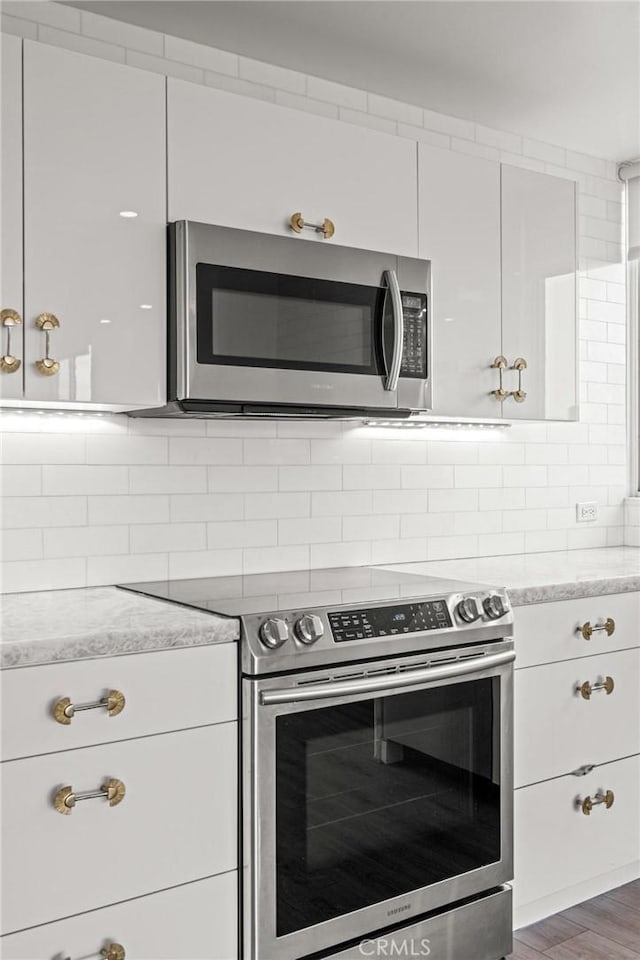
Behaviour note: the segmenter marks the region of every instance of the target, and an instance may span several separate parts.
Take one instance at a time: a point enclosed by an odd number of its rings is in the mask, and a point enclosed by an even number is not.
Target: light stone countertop
[[[593,596],[640,591],[640,547],[609,547],[601,548],[503,556],[385,565],[385,569],[506,586],[513,606]]]
[[[103,587],[0,595],[0,668],[7,668],[97,657],[103,657],[225,642],[237,641],[240,634],[239,620],[225,617],[134,594],[111,586]]]

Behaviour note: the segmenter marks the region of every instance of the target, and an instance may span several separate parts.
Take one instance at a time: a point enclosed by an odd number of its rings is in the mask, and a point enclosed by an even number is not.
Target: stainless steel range
[[[511,952],[512,809],[513,619],[505,591],[375,567],[129,585],[139,591],[241,618],[242,816],[242,960],[284,960],[430,956],[436,960],[497,960]]]

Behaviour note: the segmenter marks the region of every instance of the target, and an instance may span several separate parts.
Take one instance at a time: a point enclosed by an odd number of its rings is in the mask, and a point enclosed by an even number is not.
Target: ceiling
[[[640,156],[640,0],[443,0],[259,0],[198,0],[79,0],[74,6],[378,93],[503,130],[518,133],[592,155],[620,161]]]

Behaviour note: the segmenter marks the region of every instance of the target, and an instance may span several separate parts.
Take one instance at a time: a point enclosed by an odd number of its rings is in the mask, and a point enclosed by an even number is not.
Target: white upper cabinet
[[[518,403],[512,394],[504,403],[505,418],[572,420],[577,418],[576,375],[576,184],[572,181],[510,166],[502,165],[502,288],[503,352],[510,366],[523,359],[527,367],[521,371],[522,389],[526,396]],[[518,372],[510,370],[511,390],[518,390]]]
[[[134,407],[157,405],[165,400],[166,276],[165,79],[159,75],[25,40],[24,49],[24,152],[25,398],[34,402],[86,402]]]
[[[386,251],[408,256],[417,256],[416,189],[416,143],[343,122],[172,79],[168,79],[168,136],[169,220],[194,220],[275,234],[291,235],[290,216],[299,211],[308,223],[321,223],[326,217],[335,223],[335,238],[324,241],[308,229],[300,237],[348,246]]]
[[[22,39],[4,33],[1,37],[0,78],[1,111],[0,116],[1,137],[0,142],[1,187],[0,218],[1,233],[0,282],[0,308],[3,312],[0,321],[0,398],[21,399],[23,392],[23,337],[22,210]]]
[[[501,351],[500,273],[500,177],[498,165],[486,160],[419,144],[419,255],[432,260],[432,290],[434,413],[442,416],[501,417],[501,404],[490,392],[497,387],[497,371],[489,367]]]

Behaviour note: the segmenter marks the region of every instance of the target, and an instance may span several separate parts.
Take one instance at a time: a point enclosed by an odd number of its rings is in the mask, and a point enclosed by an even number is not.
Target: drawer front
[[[515,675],[515,787],[566,774],[585,764],[599,764],[640,752],[640,650],[634,649],[518,670]],[[615,684],[610,695],[603,689],[593,689],[589,699],[585,699],[579,689],[586,683],[595,684],[604,682],[609,676]]]
[[[592,773],[582,777],[566,776],[515,791],[515,902],[517,907],[530,903],[566,888],[637,861],[640,855],[640,819],[638,815],[640,800],[640,757],[636,756],[598,767]],[[609,810],[602,804],[594,807],[589,816],[583,814],[577,802],[611,789],[616,797]]]
[[[236,644],[224,644],[21,668],[2,671],[2,759],[7,760],[237,719]],[[66,697],[73,704],[100,703],[112,690],[121,692],[125,699],[123,710],[110,715],[106,705],[75,713],[67,724],[59,722],[54,717],[55,706]]]
[[[640,635],[638,625],[640,618],[640,592],[528,605],[514,608],[515,624],[516,669],[529,666],[587,656],[615,650],[640,646]],[[610,637],[605,630],[594,630],[590,639],[586,640],[580,629],[587,623],[595,628],[605,623],[610,618],[616,624]]]
[[[97,956],[103,947],[115,943],[123,947],[127,958],[138,960],[237,960],[237,872],[232,872],[38,927],[1,938],[0,949],[3,960],[59,960],[64,957],[73,960]]]
[[[237,868],[237,723],[230,723],[4,763],[2,835],[4,876],[12,879],[2,887],[2,933],[14,931]],[[113,807],[103,797],[79,801],[69,815],[61,815],[54,806],[54,796],[68,784],[77,792],[96,791],[110,778],[120,779],[127,789],[123,800]]]

